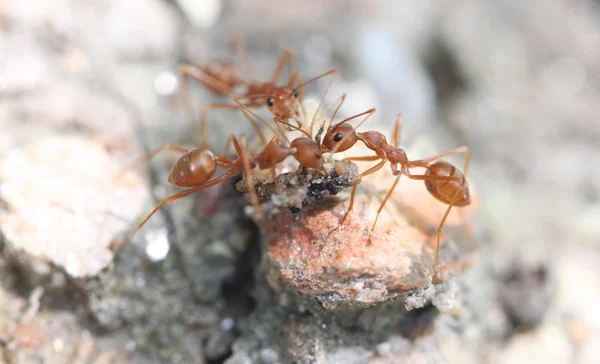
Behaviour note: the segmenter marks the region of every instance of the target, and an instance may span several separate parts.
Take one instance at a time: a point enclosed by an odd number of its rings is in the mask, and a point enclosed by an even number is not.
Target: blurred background
[[[535,323],[535,328],[516,333],[503,327],[507,325],[493,307],[482,309],[475,321],[485,331],[493,331],[485,345],[473,350],[472,362],[517,363],[535,361],[558,363],[600,363],[600,167],[600,122],[600,2],[593,0],[520,1],[344,0],[329,1],[215,0],[143,0],[83,2],[74,0],[0,0],[0,158],[6,161],[12,153],[35,141],[67,135],[100,143],[117,164],[129,161],[163,143],[198,145],[199,123],[186,117],[178,101],[177,66],[184,61],[199,67],[216,58],[236,56],[230,45],[232,34],[239,33],[247,45],[255,79],[267,79],[284,48],[292,51],[304,80],[333,68],[340,72],[325,101],[331,104],[343,91],[349,94],[340,116],[349,116],[376,106],[377,112],[363,128],[378,127],[391,131],[398,113],[404,113],[403,144],[420,158],[461,145],[468,145],[473,153],[468,177],[482,197],[480,266],[486,272],[475,284],[485,285],[505,312],[527,301],[534,308],[515,319]],[[147,308],[158,304],[147,297],[134,299],[140,308],[136,314],[124,314],[127,308],[115,308],[105,301],[77,303],[78,289],[68,288],[69,294],[46,288],[46,306],[42,325],[50,334],[50,350],[19,352],[21,362],[73,362],[86,342],[100,361],[104,352],[131,362],[222,362],[231,356],[233,342],[242,334],[227,329],[232,320],[248,313],[231,309],[231,299],[218,299],[219,291],[207,295],[213,282],[201,277],[203,260],[187,267],[195,295],[180,315],[197,317],[169,333],[165,326],[171,319]],[[26,310],[32,290],[48,281],[30,277],[23,286],[22,267],[8,255],[5,241],[0,292],[0,334]],[[220,153],[230,132],[253,134],[247,122],[236,112],[214,111],[209,114],[210,133]],[[156,162],[149,173],[143,168],[140,188],[150,187],[155,200],[166,195],[168,162]],[[189,206],[184,202],[171,208],[153,225],[185,226],[177,231],[178,240],[185,239]],[[192,106],[197,116],[202,105],[230,100],[213,95],[190,79]],[[324,78],[306,88],[308,102],[318,102],[329,80]],[[164,271],[155,271],[154,289],[181,292],[163,276]],[[223,258],[231,266],[214,280],[232,278],[236,259]],[[131,200],[134,217],[153,205]],[[158,334],[160,344],[141,345],[151,332]],[[0,171],[5,186],[13,182],[10,170]],[[176,339],[191,330],[195,332],[186,343]],[[208,258],[221,254],[195,247]],[[210,228],[233,223],[224,218]],[[120,318],[113,320],[102,321],[102,314]],[[29,174],[32,183],[45,183]],[[243,247],[230,254],[239,258]],[[129,276],[133,267],[119,272]],[[210,241],[230,240],[211,236]],[[90,285],[78,290],[89,293]],[[143,320],[145,329],[135,328]]]

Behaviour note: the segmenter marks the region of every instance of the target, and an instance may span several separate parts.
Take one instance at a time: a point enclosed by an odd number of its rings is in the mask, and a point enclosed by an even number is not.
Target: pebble
[[[391,185],[391,174],[384,172],[378,175],[366,177],[359,186],[353,211],[349,214],[343,227],[335,230],[348,206],[348,201],[337,195],[330,204],[305,206],[300,212],[293,214],[284,212],[275,216],[262,225],[269,239],[268,256],[282,282],[304,293],[317,297],[323,304],[332,308],[339,304],[369,305],[399,296],[403,293],[427,286],[432,280],[434,265],[436,235],[426,235],[431,227],[436,227],[447,207],[432,197],[421,183],[405,179],[407,185],[398,187],[392,198],[404,204],[403,209],[398,208],[393,202],[389,203],[380,215],[374,232],[369,233],[383,194],[378,193]],[[475,254],[472,242],[464,237],[457,239],[443,238],[440,267],[444,278],[458,274],[472,264]],[[404,296],[405,302],[418,308],[424,300],[425,289],[422,294]],[[461,221],[455,209],[448,218],[446,228],[455,226]],[[474,195],[474,207],[464,214],[468,224],[472,225],[473,213],[477,206],[477,197]],[[420,215],[423,227],[415,223],[412,215]],[[375,183],[380,186],[378,191],[373,187]]]

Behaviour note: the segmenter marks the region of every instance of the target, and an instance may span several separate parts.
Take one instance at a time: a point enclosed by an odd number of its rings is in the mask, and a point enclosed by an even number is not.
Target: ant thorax
[[[397,165],[401,164],[404,165],[408,162],[408,158],[405,151],[403,149],[397,148],[390,148],[387,152],[387,157],[391,164],[393,165]],[[399,166],[397,166],[397,169],[399,169]]]

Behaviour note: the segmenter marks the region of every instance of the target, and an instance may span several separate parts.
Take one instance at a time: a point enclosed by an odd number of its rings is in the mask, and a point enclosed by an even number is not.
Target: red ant
[[[322,155],[320,144],[307,137],[300,137],[292,140],[289,147],[280,144],[277,136],[273,137],[260,153],[254,155],[248,154],[245,135],[240,137],[240,141],[232,134],[228,139],[233,143],[238,159],[232,159],[223,155],[215,156],[210,150],[203,148],[190,150],[176,145],[164,145],[143,156],[136,164],[148,160],[163,151],[169,150],[184,153],[173,166],[168,178],[169,182],[178,187],[191,187],[186,190],[175,194],[162,200],[145,218],[136,228],[130,236],[128,240],[132,238],[158,210],[166,204],[204,189],[218,184],[236,175],[241,171],[244,175],[248,190],[251,194],[252,203],[259,218],[263,218],[258,199],[251,176],[251,170],[257,167],[261,169],[274,169],[278,163],[282,162],[289,156],[293,156],[301,166],[309,168],[320,168]],[[216,172],[217,167],[229,169],[223,176],[210,180]]]
[[[376,217],[371,229],[373,232],[378,218],[387,201],[398,183],[400,176],[404,175],[411,179],[424,181],[427,189],[433,197],[449,205],[437,229],[437,242],[435,259],[434,278],[438,273],[440,240],[443,226],[450,211],[453,206],[463,207],[471,203],[469,188],[465,177],[470,159],[470,149],[464,145],[422,160],[409,160],[404,150],[399,147],[401,135],[402,113],[398,116],[393,133],[394,144],[390,145],[383,134],[376,131],[356,132],[355,128],[347,122],[355,118],[366,115],[365,119],[360,122],[357,128],[364,123],[376,110],[371,109],[367,111],[348,118],[334,125],[329,126],[322,143],[322,152],[332,153],[345,151],[351,148],[359,141],[377,154],[373,156],[349,157],[344,160],[359,161],[381,161],[377,164],[361,173],[354,182],[349,206],[340,223],[333,231],[337,230],[344,222],[348,215],[352,210],[357,186],[363,177],[377,172],[389,161],[393,176],[397,176],[378,209]],[[448,162],[438,160],[444,157],[458,153],[465,153],[464,174]],[[427,173],[420,175],[413,175],[409,169],[417,167],[425,168]]]
[[[240,142],[232,133],[227,141],[233,143],[238,158],[234,160],[224,155],[216,156],[207,148],[189,150],[183,147],[169,144],[161,146],[148,153],[137,160],[134,165],[144,163],[162,151],[176,151],[184,154],[176,162],[169,173],[168,181],[178,187],[190,187],[189,189],[178,193],[164,199],[154,208],[136,228],[126,241],[131,239],[159,209],[166,204],[209,187],[216,185],[243,171],[248,190],[251,194],[251,200],[257,215],[262,220],[263,216],[251,176],[251,171],[257,167],[262,170],[271,169],[274,179],[276,174],[275,167],[289,156],[293,156],[302,167],[316,169],[322,169],[322,155],[320,143],[312,139],[310,134],[298,127],[285,123],[293,130],[299,131],[307,137],[297,137],[289,143],[289,147],[281,144],[279,138],[276,133],[259,154],[253,155],[248,152],[245,135],[240,137]],[[223,176],[210,180],[216,172],[217,167],[230,169]],[[313,123],[329,89],[330,83],[322,97],[313,117]],[[254,122],[246,112],[246,108],[241,111],[250,121]]]
[[[197,68],[187,64],[180,65],[179,70],[182,87],[186,91],[185,76],[189,75],[208,87],[212,92],[232,97],[236,104],[209,104],[202,108],[200,121],[202,142],[202,146],[208,146],[208,140],[206,120],[206,114],[209,110],[220,109],[244,109],[253,114],[248,108],[257,108],[266,105],[273,114],[275,123],[284,123],[291,118],[295,118],[299,127],[303,126],[297,109],[302,105],[303,93],[301,88],[305,85],[318,79],[338,72],[335,70],[331,70],[306,82],[302,82],[300,76],[295,70],[295,62],[289,50],[284,50],[281,55],[270,79],[264,83],[251,81],[251,70],[248,59],[246,48],[238,35],[233,35],[233,42],[244,60],[248,79],[244,80],[241,76],[237,65],[230,60],[216,60],[201,68]],[[277,86],[276,82],[287,63],[291,75],[285,86]],[[254,120],[249,119],[265,145],[266,140]],[[233,89],[238,86],[246,87],[245,94],[236,96]],[[300,86],[292,87],[297,79],[301,82]],[[248,103],[240,103],[241,99],[248,99]],[[182,94],[185,99],[187,91]]]

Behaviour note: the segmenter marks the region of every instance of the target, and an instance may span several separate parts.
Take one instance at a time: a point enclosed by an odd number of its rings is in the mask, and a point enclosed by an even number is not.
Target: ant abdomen
[[[214,154],[210,150],[204,149],[195,149],[182,155],[174,165],[167,180],[172,184],[179,187],[191,187],[199,185],[208,181],[214,174],[217,167]]]
[[[456,177],[457,180],[444,181],[434,180],[425,180],[426,187],[433,196],[439,200],[447,204],[450,204],[458,190],[460,190],[454,201],[453,205],[458,206],[465,206],[469,205],[471,201],[469,187],[463,173],[451,164],[444,161],[438,161],[432,164],[431,164],[426,173],[426,175],[435,176],[445,176]]]

